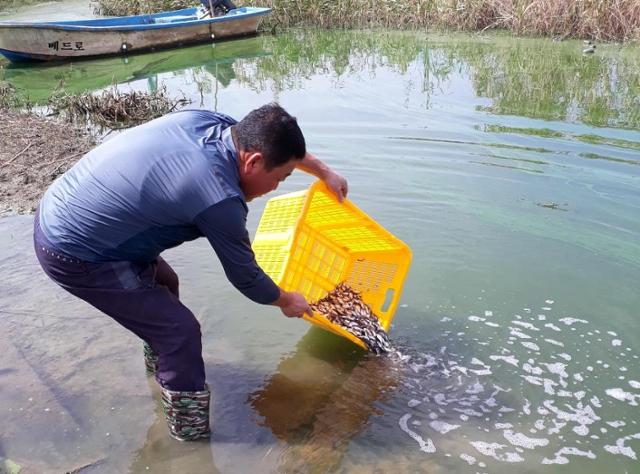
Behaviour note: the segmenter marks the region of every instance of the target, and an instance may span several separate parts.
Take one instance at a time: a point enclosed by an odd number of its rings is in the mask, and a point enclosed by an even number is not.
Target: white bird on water
[[[590,41],[592,40],[585,40],[584,43],[587,46],[582,50],[583,54],[593,54],[595,51],[596,47],[597,46]]]

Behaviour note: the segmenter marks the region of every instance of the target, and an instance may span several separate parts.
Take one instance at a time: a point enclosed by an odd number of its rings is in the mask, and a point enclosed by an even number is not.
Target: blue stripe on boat
[[[34,57],[30,55],[16,52],[3,49],[0,48],[0,53],[12,62],[16,62],[33,61]]]
[[[51,22],[20,22],[12,21],[0,22],[0,26],[15,26],[61,30],[78,31],[96,31],[115,30],[119,31],[140,30],[159,29],[183,27],[190,23],[196,24],[226,22],[232,19],[241,19],[263,15],[269,12],[271,8],[253,7],[243,7],[232,10],[223,16],[197,20],[197,8],[191,8],[155,14],[83,20]]]

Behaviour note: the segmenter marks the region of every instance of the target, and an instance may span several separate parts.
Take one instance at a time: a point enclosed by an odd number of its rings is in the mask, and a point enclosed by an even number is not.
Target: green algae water
[[[57,86],[70,91],[100,90],[114,83],[122,90],[148,90],[160,87],[192,99],[192,106],[219,110],[239,118],[254,107],[276,99],[299,119],[310,149],[349,179],[351,200],[412,247],[414,260],[390,334],[398,353],[391,357],[372,356],[335,336],[245,300],[228,284],[207,242],[193,242],[165,253],[180,277],[182,298],[201,321],[207,378],[212,389],[211,442],[181,444],[168,439],[154,381],[145,378],[141,343],[115,323],[50,283],[38,268],[30,246],[31,216],[11,216],[0,219],[0,255],[4,276],[0,284],[0,415],[0,456],[35,472],[171,472],[512,473],[640,473],[640,368],[640,131],[640,49],[600,44],[595,55],[583,56],[581,42],[522,39],[496,35],[439,35],[386,31],[367,32],[296,30],[287,33],[140,55],[53,66],[6,66],[0,73],[21,94],[42,105]],[[276,193],[304,189],[312,180],[296,172]],[[249,229],[254,232],[266,199],[251,203]]]

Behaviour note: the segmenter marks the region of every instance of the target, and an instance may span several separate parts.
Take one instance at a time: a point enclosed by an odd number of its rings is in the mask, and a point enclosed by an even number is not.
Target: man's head
[[[304,137],[295,119],[276,103],[270,103],[252,111],[234,126],[234,136],[238,150],[240,177],[240,184],[247,201],[276,189],[279,183],[292,173],[297,162],[306,155],[306,147]]]

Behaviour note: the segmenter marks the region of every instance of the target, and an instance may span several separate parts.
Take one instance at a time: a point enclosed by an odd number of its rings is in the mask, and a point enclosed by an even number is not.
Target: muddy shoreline
[[[29,213],[34,211],[43,193],[53,181],[67,170],[97,143],[97,138],[84,127],[56,119],[42,117],[35,114],[6,110],[0,110],[0,178],[0,216],[19,213]]]

